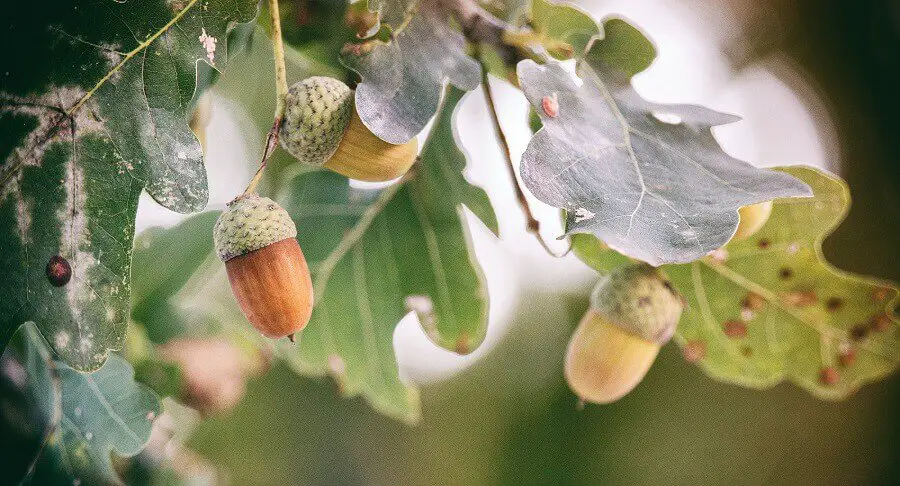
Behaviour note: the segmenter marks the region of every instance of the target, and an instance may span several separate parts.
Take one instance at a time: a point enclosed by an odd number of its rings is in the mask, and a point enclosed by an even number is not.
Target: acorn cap
[[[353,91],[341,81],[330,77],[314,76],[295,83],[289,90],[285,100],[285,111],[279,134],[279,139],[282,147],[303,163],[315,166],[322,166],[335,152],[351,119],[354,103]]]
[[[223,262],[286,239],[295,238],[297,234],[296,226],[287,212],[271,199],[254,194],[249,194],[240,197],[229,203],[227,210],[220,215],[214,227],[214,240],[216,252]]]
[[[674,288],[660,270],[644,263],[638,263],[618,268],[595,287],[591,297],[591,307],[593,311],[625,331],[651,342],[661,345],[669,341],[674,333],[684,307],[684,299]]]

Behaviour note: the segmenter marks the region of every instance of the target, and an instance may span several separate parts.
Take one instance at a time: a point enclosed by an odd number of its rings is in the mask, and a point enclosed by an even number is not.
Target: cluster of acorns
[[[307,264],[296,238],[297,230],[288,213],[273,200],[252,193],[243,195],[231,201],[214,226],[214,241],[217,254],[224,261],[232,289],[243,312],[254,327],[269,338],[294,337],[310,320],[313,303],[313,289]],[[341,81],[326,77],[310,77],[293,85],[286,96],[284,118],[279,129],[279,139],[283,148],[303,163],[328,169],[353,179],[368,181],[387,181],[403,176],[415,161],[418,147],[415,138],[399,146],[382,141],[364,126],[355,109],[353,91]]]
[[[662,346],[670,340],[676,329],[685,304],[682,296],[678,293],[660,270],[643,263],[636,263],[621,267],[600,281],[592,293],[590,306],[570,340],[565,361],[565,377],[571,389],[583,401],[602,404],[614,402],[634,389],[647,373]],[[763,227],[772,210],[772,201],[742,207],[739,211],[740,222],[732,241],[745,239]]]

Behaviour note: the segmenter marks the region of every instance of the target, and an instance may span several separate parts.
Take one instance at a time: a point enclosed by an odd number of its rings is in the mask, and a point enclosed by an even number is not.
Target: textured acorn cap
[[[282,147],[303,163],[321,167],[336,151],[350,121],[354,106],[353,91],[341,81],[330,77],[315,76],[300,81],[291,86],[285,99],[285,114],[280,128],[279,139]]]
[[[654,343],[661,345],[669,341],[675,331],[684,307],[683,297],[677,292],[660,270],[644,263],[638,263],[621,267],[599,282],[591,295],[591,309],[623,330]]]
[[[219,216],[214,228],[214,241],[216,251],[221,260],[226,261],[283,240],[296,237],[296,227],[287,212],[271,199],[254,194],[248,194],[229,203],[228,209]]]

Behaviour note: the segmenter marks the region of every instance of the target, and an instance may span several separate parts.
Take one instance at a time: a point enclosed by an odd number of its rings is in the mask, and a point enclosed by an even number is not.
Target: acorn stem
[[[285,106],[285,98],[288,92],[288,86],[286,76],[286,69],[284,48],[282,36],[279,6],[278,0],[269,0],[268,4],[271,22],[273,31],[272,36],[276,81],[276,106],[274,119],[277,121],[284,117]]]
[[[289,90],[286,77],[286,68],[285,57],[278,0],[269,0],[268,3],[271,23],[273,31],[272,36],[274,63],[275,67],[276,101],[273,124],[268,133],[259,167],[243,193],[244,196],[254,192],[261,179],[267,164],[268,159],[278,143],[278,135],[285,111],[285,98]]]
[[[516,170],[511,151],[510,145],[500,123],[496,106],[490,86],[488,68],[480,52],[480,48],[476,47],[476,57],[481,65],[482,81],[481,85],[498,141],[502,148],[503,153],[507,163],[508,172],[515,192],[518,203],[526,219],[526,230],[533,235],[548,254],[558,258],[566,256],[572,249],[571,241],[567,250],[561,254],[554,251],[540,235],[540,222],[534,217],[529,204],[515,174]]]

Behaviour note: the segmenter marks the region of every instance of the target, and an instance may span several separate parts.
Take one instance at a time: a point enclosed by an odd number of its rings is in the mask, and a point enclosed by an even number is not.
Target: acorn
[[[762,228],[767,221],[773,209],[773,201],[766,201],[759,203],[750,205],[739,208],[739,213],[740,221],[735,233],[732,237],[730,241],[740,241],[745,239],[754,234]]]
[[[307,324],[311,316],[313,304],[313,288],[307,264],[296,238],[296,227],[287,212],[271,199],[254,194],[240,196],[229,204],[227,210],[221,214],[214,227],[214,241],[217,254],[224,261],[232,290],[243,312],[252,325],[265,336],[272,338],[289,337],[292,341],[295,334]]]
[[[352,179],[376,182],[388,181],[401,176],[407,172],[416,159],[418,149],[415,137],[402,145],[396,145],[383,141],[371,132],[363,123],[355,109],[353,90],[339,80],[327,77],[315,76],[296,83],[290,88],[285,100],[285,114],[279,132],[281,146],[304,164],[326,168]]]
[[[614,402],[635,388],[651,367],[662,345],[671,340],[684,307],[683,299],[659,270],[644,263],[622,266],[597,284],[591,296],[591,306],[582,319],[570,341],[565,361],[565,377],[572,391],[585,401],[601,404]]]

